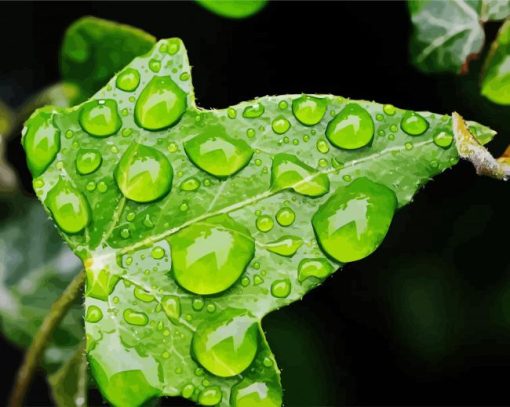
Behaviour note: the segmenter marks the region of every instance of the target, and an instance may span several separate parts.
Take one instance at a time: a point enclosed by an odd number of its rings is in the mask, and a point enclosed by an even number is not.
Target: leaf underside
[[[260,326],[263,316],[300,298],[347,262],[359,260],[374,251],[384,238],[396,209],[408,204],[418,189],[434,176],[455,164],[459,157],[453,142],[451,117],[427,113],[416,113],[366,101],[354,101],[330,95],[291,95],[263,97],[220,110],[204,110],[195,105],[187,54],[181,41],[175,38],[158,42],[151,52],[134,60],[88,102],[70,109],[43,108],[34,114],[24,129],[23,143],[34,178],[34,190],[59,227],[63,238],[83,261],[87,272],[86,305],[87,353],[92,372],[104,396],[115,406],[136,406],[154,397],[180,395],[203,405],[277,406],[282,404],[280,373]],[[495,133],[473,122],[470,127],[480,142],[488,142]],[[38,132],[45,132],[48,149],[37,148]]]

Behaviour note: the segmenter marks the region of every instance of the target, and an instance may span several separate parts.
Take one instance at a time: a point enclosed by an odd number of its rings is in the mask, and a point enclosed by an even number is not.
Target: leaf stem
[[[80,294],[85,281],[85,273],[83,269],[76,275],[63,292],[61,296],[54,302],[49,312],[46,316],[39,329],[34,337],[32,342],[25,354],[23,362],[18,371],[14,385],[11,392],[8,407],[21,407],[42,354],[53,333],[67,313],[73,303]]]

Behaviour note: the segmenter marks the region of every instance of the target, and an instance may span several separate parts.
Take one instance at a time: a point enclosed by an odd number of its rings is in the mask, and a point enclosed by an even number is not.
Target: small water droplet
[[[120,234],[121,238],[126,239],[128,239],[129,238],[131,234],[130,235],[130,230],[127,228],[123,228],[120,232]]]
[[[151,302],[154,300],[154,296],[147,291],[142,288],[137,286],[134,290],[134,296],[138,299],[144,302]]]
[[[98,100],[92,100],[82,105],[80,109],[79,122],[84,131],[93,136],[100,137],[107,137],[112,135],[119,131],[122,125],[122,121],[119,115],[116,101],[111,99],[102,99]]]
[[[187,399],[191,398],[193,394],[195,388],[194,387],[192,384],[187,384],[189,385],[185,385],[182,390],[182,397],[186,398]]]
[[[221,402],[222,396],[221,389],[217,386],[212,386],[206,388],[199,393],[198,399],[198,403],[205,406],[215,406]]]
[[[329,152],[329,145],[326,140],[321,138],[321,139],[318,140],[316,144],[317,149],[320,153],[327,154],[325,153]]]
[[[243,111],[243,117],[248,118],[257,118],[263,115],[263,114],[265,110],[264,106],[260,103],[259,104],[258,102],[253,104],[246,107]]]
[[[326,131],[326,135],[330,142],[335,146],[342,149],[351,150],[361,148],[370,144],[374,135],[374,124],[372,118],[367,110],[356,104],[350,103],[337,115],[329,122]]]
[[[154,225],[151,219],[149,214],[147,214],[144,219],[143,224],[146,228],[150,228],[154,227]]]
[[[132,144],[126,151],[122,157],[115,171],[115,179],[121,191],[125,197],[136,202],[150,202],[160,198],[167,194],[171,189],[173,174],[172,168],[167,158],[160,152],[154,148],[138,144]]]
[[[264,357],[263,361],[263,365],[266,367],[270,367],[273,366],[273,362],[271,358],[267,357]]]
[[[136,102],[135,109],[135,119],[138,125],[147,130],[155,131],[163,129],[173,125],[178,122],[185,111],[187,106],[186,93],[168,76],[154,76],[142,91]]]
[[[291,257],[296,253],[298,249],[302,246],[303,242],[301,238],[294,236],[283,236],[275,241],[264,244],[264,247],[269,251],[282,256]]]
[[[205,304],[204,300],[200,298],[194,298],[192,302],[192,308],[196,311],[200,311],[204,308]]]
[[[256,133],[254,129],[253,128],[249,128],[246,133],[248,138],[252,138],[254,137]]]
[[[258,230],[265,233],[270,231],[273,227],[274,223],[271,217],[267,215],[260,215],[256,220],[256,226]]]
[[[403,131],[409,135],[413,136],[417,136],[422,134],[426,132],[429,126],[428,122],[424,117],[417,113],[412,111],[406,111],[401,121],[400,125]]]
[[[78,172],[83,175],[91,174],[97,170],[100,166],[102,162],[102,157],[98,150],[91,149],[82,149],[78,151],[75,162],[76,168]]]
[[[383,107],[383,112],[389,116],[393,116],[396,112],[396,107],[390,104],[385,104]]]
[[[291,208],[287,207],[283,207],[278,211],[276,215],[276,219],[279,225],[284,226],[289,226],[293,224],[295,220],[295,214],[293,210]]]
[[[68,129],[67,131],[66,129],[65,136],[67,139],[71,139],[73,137],[74,133],[72,130]]]
[[[72,234],[80,232],[87,226],[90,220],[90,212],[87,200],[84,195],[70,183],[61,179],[60,178],[56,185],[50,190],[46,199],[46,205],[52,214],[55,221],[60,228],[64,231]]]
[[[149,62],[149,68],[152,72],[157,73],[160,71],[161,67],[161,63],[159,60],[155,59],[151,59]]]
[[[227,111],[227,116],[231,119],[235,119],[237,116],[237,111],[233,108],[228,108]]]
[[[292,105],[293,114],[299,122],[307,126],[311,126],[319,123],[325,115],[327,107],[327,100],[325,99],[315,97],[306,95],[302,95],[302,96],[298,98],[293,100]]]
[[[271,293],[274,297],[281,298],[285,298],[290,294],[291,288],[291,283],[289,279],[284,279],[280,280],[276,280],[272,283],[271,288]]]
[[[211,313],[215,312],[216,308],[215,304],[211,303],[209,303],[206,308],[207,310],[207,312]]]
[[[169,55],[174,55],[180,50],[181,40],[177,38],[172,38],[167,40],[167,51]]]
[[[280,386],[272,383],[270,384],[260,381],[255,381],[250,378],[244,378],[241,382],[237,384],[232,388],[231,399],[232,407],[282,407],[282,398]]]
[[[406,142],[405,145],[404,144],[406,150],[409,151],[413,149],[413,143],[409,142]]]
[[[447,149],[452,145],[453,141],[453,136],[451,132],[443,130],[440,130],[434,134],[433,139],[434,143],[439,147],[445,149]]]
[[[284,100],[283,100],[278,103],[279,110],[283,110],[287,109],[288,105],[288,102]]]
[[[285,133],[290,129],[291,125],[289,121],[284,117],[283,116],[279,116],[272,121],[272,129],[276,134],[280,135]]]
[[[165,255],[166,254],[164,249],[163,248],[159,246],[156,246],[152,249],[151,254],[152,258],[157,260],[162,259]]]
[[[193,177],[190,177],[183,181],[180,185],[180,189],[184,191],[196,191],[200,186],[200,182],[197,178]]]
[[[128,67],[118,74],[116,81],[116,87],[122,91],[131,92],[135,90],[138,86],[140,82],[140,73],[136,69]]]
[[[181,307],[180,300],[177,296],[173,296],[167,295],[169,296],[164,296],[161,300],[161,304],[166,315],[172,322],[177,323],[181,315]]]
[[[103,193],[107,191],[108,187],[106,183],[104,181],[100,181],[97,186],[98,191]]]
[[[323,279],[330,275],[334,270],[333,266],[325,259],[319,258],[308,258],[303,260],[299,263],[298,270],[298,278],[299,282],[302,282],[308,278],[313,277],[320,279]]]
[[[103,317],[102,309],[94,305],[91,305],[87,307],[86,315],[85,318],[86,322],[92,323],[96,323],[100,321]]]
[[[89,181],[86,185],[86,190],[90,192],[93,192],[96,188],[96,183],[93,181]]]
[[[127,308],[123,313],[124,320],[129,324],[131,325],[138,326],[144,326],[148,324],[149,319],[147,315],[145,313],[136,311],[129,308]]]
[[[259,275],[258,274],[254,276],[253,281],[255,286],[262,284],[264,282],[263,278]]]

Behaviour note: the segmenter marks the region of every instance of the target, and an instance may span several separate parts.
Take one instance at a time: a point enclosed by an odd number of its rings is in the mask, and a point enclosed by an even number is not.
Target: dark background
[[[470,164],[462,163],[437,178],[415,197],[415,202],[398,213],[389,235],[379,250],[368,259],[349,265],[299,302],[266,317],[263,324],[281,369],[286,405],[499,405],[510,405],[510,303],[509,230],[510,188],[508,184],[476,176]],[[137,26],[161,38],[176,36],[183,38],[191,58],[196,93],[200,106],[220,108],[257,96],[301,92],[326,93],[391,103],[404,108],[449,113],[457,109],[464,116],[495,128],[500,134],[490,148],[499,154],[510,141],[510,108],[498,107],[480,98],[477,83],[480,61],[473,63],[468,77],[422,75],[408,61],[408,41],[411,29],[405,2],[270,2],[264,10],[248,20],[234,21],[215,16],[192,2],[40,3],[0,3],[0,98],[15,106],[21,104],[29,95],[58,80],[58,50],[64,29],[77,18],[89,14]],[[0,340],[0,358],[2,369],[0,405],[4,402],[22,353],[4,340]],[[38,377],[27,398],[30,405],[51,405],[43,375]],[[30,185],[18,139],[9,145],[9,158],[23,175],[28,194]],[[494,38],[497,24],[487,26],[488,40]],[[91,402],[100,403],[100,397],[95,393]],[[162,403],[183,404],[180,399]]]

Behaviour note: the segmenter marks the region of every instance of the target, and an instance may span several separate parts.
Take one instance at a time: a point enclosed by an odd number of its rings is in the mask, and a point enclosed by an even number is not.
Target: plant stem
[[[23,362],[17,373],[17,377],[11,392],[8,407],[21,407],[25,398],[28,389],[43,352],[54,331],[67,313],[73,303],[80,294],[85,281],[85,273],[83,269],[74,278],[66,288],[61,295],[53,304],[33,339],[31,344],[25,354]]]

